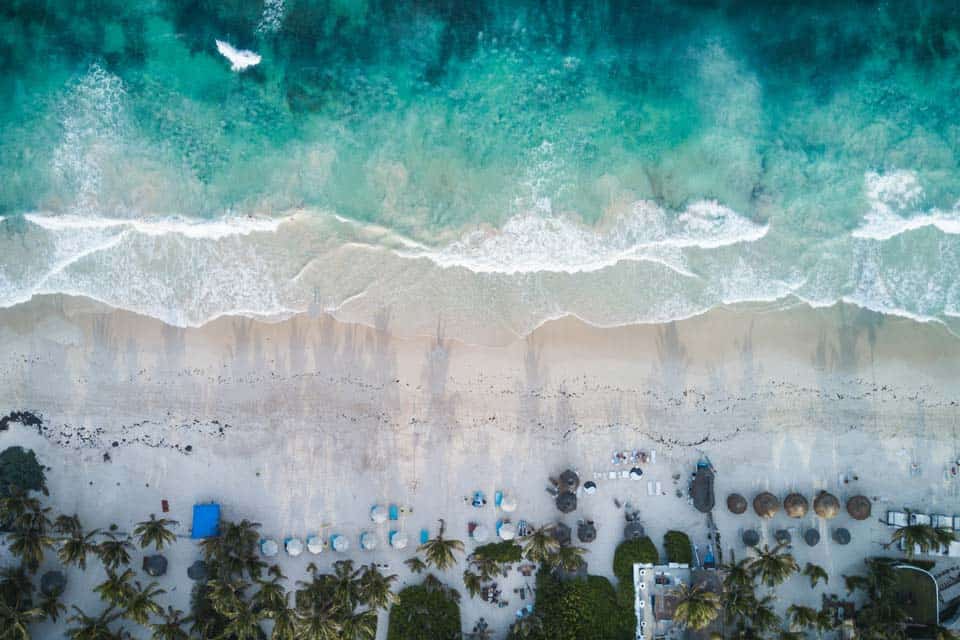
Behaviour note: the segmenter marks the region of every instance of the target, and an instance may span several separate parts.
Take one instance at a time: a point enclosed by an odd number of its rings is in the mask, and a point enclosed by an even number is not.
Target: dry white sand
[[[875,497],[874,514],[904,505],[944,513],[960,512],[959,485],[943,473],[956,458],[960,342],[936,325],[923,325],[843,307],[766,312],[762,309],[722,310],[673,324],[596,330],[570,318],[549,323],[524,340],[501,346],[477,346],[444,339],[442,327],[430,338],[393,337],[387,311],[374,329],[306,315],[273,324],[224,317],[199,329],[181,329],[84,300],[57,296],[0,312],[0,409],[43,413],[43,433],[16,425],[0,435],[0,449],[17,443],[34,449],[51,470],[47,475],[55,512],[78,513],[87,527],[115,524],[128,531],[166,500],[187,535],[193,502],[219,500],[226,518],[261,521],[265,536],[347,533],[355,544],[350,553],[282,559],[285,574],[299,580],[312,559],[323,569],[340,557],[388,563],[403,583],[411,580],[401,561],[413,554],[385,549],[386,526],[375,527],[367,518],[371,504],[393,502],[414,508],[402,525],[412,536],[446,518],[449,535],[465,538],[469,520],[493,526],[498,516],[492,507],[475,511],[462,498],[475,489],[512,491],[521,505],[513,517],[538,524],[559,518],[545,489],[549,477],[572,465],[586,479],[610,470],[613,449],[657,449],[657,463],[646,466],[646,479],[659,480],[669,496],[648,497],[645,482],[601,481],[598,494],[582,497],[579,510],[560,519],[573,527],[581,517],[597,520],[600,532],[587,557],[591,573],[611,576],[612,553],[622,534],[623,515],[612,499],[632,502],[658,546],[666,529],[686,529],[697,544],[706,544],[706,519],[673,491],[683,487],[699,456],[706,453],[718,469],[716,518],[726,550],[745,551],[736,539],[742,527],[761,525],[767,540],[782,526],[817,526],[825,539],[814,549],[794,544],[798,561],[822,563],[833,576],[825,592],[843,594],[841,574],[857,571],[864,556],[882,552],[889,532],[875,520],[856,524],[844,513],[834,521],[790,521],[781,514],[771,522],[727,513],[722,502],[728,492],[799,491],[811,498],[818,489]],[[187,610],[190,587],[185,568],[200,555],[196,543],[182,538],[171,552],[163,602]],[[496,629],[505,629],[522,601],[511,591],[522,579],[515,575],[501,583],[510,606],[501,609],[463,595],[464,630],[483,615]],[[95,560],[83,575],[71,571],[65,599],[91,612],[101,608],[90,588],[103,578]],[[824,589],[811,590],[800,576],[780,589],[782,607],[796,601],[817,605]],[[356,535],[364,528],[378,532],[382,545],[377,552],[357,552]],[[831,526],[849,526],[855,541],[845,548],[828,541]],[[443,578],[462,590],[462,564]],[[851,485],[838,484],[841,472],[859,476]]]

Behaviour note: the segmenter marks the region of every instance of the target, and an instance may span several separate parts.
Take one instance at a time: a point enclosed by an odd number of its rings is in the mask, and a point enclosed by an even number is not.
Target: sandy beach
[[[286,575],[299,580],[311,560],[323,568],[342,557],[386,563],[405,582],[411,578],[402,562],[413,554],[386,546],[387,525],[375,525],[367,518],[371,504],[396,503],[413,509],[399,524],[413,537],[445,518],[449,535],[466,540],[468,521],[492,526],[501,515],[491,505],[475,510],[462,499],[474,490],[511,492],[520,504],[513,518],[535,523],[595,519],[600,531],[586,558],[592,573],[612,577],[612,554],[622,535],[624,516],[613,500],[632,503],[658,546],[666,529],[686,529],[698,546],[706,544],[706,519],[687,502],[685,486],[697,460],[706,454],[717,468],[717,520],[724,552],[745,553],[738,532],[759,525],[767,541],[779,527],[815,526],[825,541],[813,549],[794,544],[797,561],[822,563],[834,579],[813,591],[800,575],[779,590],[783,608],[794,601],[818,605],[821,592],[843,594],[841,574],[856,571],[865,555],[881,553],[890,533],[875,519],[856,523],[843,513],[835,522],[730,515],[720,504],[731,490],[745,494],[832,491],[842,499],[860,492],[874,499],[874,516],[905,505],[950,514],[960,510],[959,482],[945,472],[956,458],[960,342],[939,326],[872,314],[848,306],[768,312],[760,308],[723,309],[677,323],[598,330],[569,317],[546,324],[524,340],[492,347],[445,339],[441,320],[433,337],[392,336],[387,311],[372,328],[304,314],[276,324],[226,316],[197,329],[181,329],[83,299],[47,296],[0,313],[0,399],[6,411],[29,410],[44,417],[41,429],[14,424],[0,435],[0,449],[16,444],[33,448],[46,466],[54,512],[78,513],[86,527],[117,525],[126,532],[168,500],[181,535],[188,535],[194,502],[219,500],[228,519],[256,519],[269,537],[346,534],[355,542],[352,551],[281,559]],[[577,511],[561,518],[545,489],[550,478],[571,466],[586,480],[603,473],[596,495],[582,495]],[[197,543],[183,537],[172,549],[162,602],[187,610],[191,585],[185,570],[200,554]],[[499,608],[463,594],[465,631],[480,617],[504,631],[522,602],[512,590],[525,580],[515,572],[501,584],[509,606]],[[646,481],[607,480],[613,450],[637,448],[657,452],[643,479],[662,483],[664,495],[648,496]],[[93,565],[84,574],[72,573],[64,601],[98,611],[97,596],[89,589],[101,580],[102,569]],[[356,537],[363,529],[377,533],[382,545],[374,552],[357,552]],[[830,526],[849,526],[854,542],[842,550],[828,540]],[[462,590],[462,564],[443,578]]]

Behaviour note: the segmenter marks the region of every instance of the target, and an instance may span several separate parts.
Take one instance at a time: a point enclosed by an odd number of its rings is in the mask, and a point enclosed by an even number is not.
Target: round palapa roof
[[[737,493],[733,493],[728,495],[726,503],[729,511],[737,515],[745,513],[748,507],[748,503],[745,497]]]
[[[771,518],[779,511],[780,505],[779,499],[773,494],[765,491],[759,494],[754,498],[753,503],[754,510],[760,517]]]
[[[840,512],[840,504],[838,499],[833,495],[825,491],[821,491],[814,501],[814,510],[818,516],[827,519],[835,517]]]
[[[792,518],[800,518],[806,515],[809,506],[806,498],[802,495],[798,493],[790,493],[783,501],[784,510],[787,515]]]
[[[847,502],[846,508],[850,516],[856,520],[865,520],[869,518],[871,514],[872,506],[870,500],[866,497],[862,495],[852,496]]]

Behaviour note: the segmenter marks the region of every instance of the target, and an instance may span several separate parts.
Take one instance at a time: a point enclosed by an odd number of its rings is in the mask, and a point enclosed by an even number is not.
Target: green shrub
[[[936,562],[932,560],[902,558],[896,561],[899,564],[910,565],[924,570],[929,571],[936,565]]]
[[[423,584],[404,588],[399,592],[398,599],[389,612],[387,640],[459,640],[461,636],[461,625],[460,608],[454,593],[451,589],[432,587]]]
[[[684,532],[671,530],[665,534],[663,543],[668,562],[686,564],[690,565],[692,562],[692,548],[690,539]]]
[[[633,567],[634,563],[657,564],[659,560],[659,554],[652,540],[648,536],[638,539],[622,541],[615,550],[613,565],[613,572],[621,582],[625,580],[633,582]]]
[[[42,491],[45,487],[45,475],[42,466],[38,463],[35,453],[31,450],[25,449],[19,446],[12,446],[0,453],[0,496],[8,495],[10,484],[28,491]]]
[[[560,581],[548,571],[543,569],[538,573],[535,612],[542,620],[542,631],[532,636],[533,640],[630,640],[634,637],[635,619],[632,600],[629,607],[624,606],[610,582],[605,578],[598,576],[588,576],[584,579]]]
[[[482,557],[501,564],[520,562],[522,558],[522,549],[519,544],[513,541],[505,541],[501,542],[485,544],[475,549],[474,554],[478,557]]]

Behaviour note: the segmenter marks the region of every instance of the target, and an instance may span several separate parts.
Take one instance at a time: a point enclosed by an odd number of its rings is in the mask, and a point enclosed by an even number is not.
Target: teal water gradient
[[[732,302],[799,297],[819,305],[845,299],[876,310],[950,322],[960,311],[960,118],[960,11],[954,3],[822,2],[305,2],[10,2],[0,9],[0,98],[6,106],[0,124],[1,303],[11,304],[45,292],[81,293],[181,324],[197,324],[222,312],[285,313],[320,304],[365,321],[387,308],[412,331],[434,325],[437,314],[467,331],[488,323],[521,334],[548,317],[572,312],[598,324],[668,320]],[[238,74],[216,50],[216,38],[261,54],[261,64]],[[250,217],[286,220],[278,226],[248,226]]]

